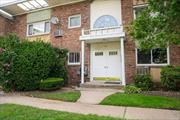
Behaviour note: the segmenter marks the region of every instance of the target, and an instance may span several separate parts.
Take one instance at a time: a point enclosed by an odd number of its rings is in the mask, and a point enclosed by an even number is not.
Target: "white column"
[[[85,50],[84,45],[84,41],[82,41],[81,44],[81,84],[85,83],[84,82],[84,52]]]
[[[126,85],[125,76],[125,61],[124,48],[124,38],[120,38],[121,54],[121,63],[122,75],[121,73],[122,77],[122,85]]]

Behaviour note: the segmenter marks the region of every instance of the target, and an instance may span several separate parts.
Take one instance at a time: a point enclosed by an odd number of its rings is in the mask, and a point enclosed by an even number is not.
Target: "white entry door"
[[[120,48],[116,45],[108,43],[104,44],[99,44],[92,48],[91,59],[92,74],[93,80],[120,80],[120,52]]]

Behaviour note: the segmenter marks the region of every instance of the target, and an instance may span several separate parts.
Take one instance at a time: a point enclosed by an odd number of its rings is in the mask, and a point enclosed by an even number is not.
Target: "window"
[[[134,19],[135,19],[140,16],[141,12],[147,8],[147,4],[144,5],[140,6],[138,6],[134,7]]]
[[[118,54],[118,52],[116,51],[110,51],[109,54],[109,56],[113,56]]]
[[[81,15],[73,15],[75,16],[71,16],[69,17],[68,26],[70,28],[74,28],[81,27]]]
[[[44,22],[40,22],[29,24],[28,27],[28,32],[27,32],[29,36],[34,35],[38,35],[45,34],[50,32],[50,22],[48,21],[42,21]]]
[[[112,27],[119,26],[119,25],[116,19],[112,16],[108,15],[106,15],[99,17],[95,22],[93,28],[103,28]]]
[[[103,52],[95,52],[95,56],[103,56]]]
[[[78,52],[70,52],[69,55],[68,60],[68,64],[73,64],[71,65],[76,64],[80,64],[80,53]]]
[[[143,51],[139,49],[137,49],[137,64],[145,64],[143,65],[151,64],[149,65],[153,64],[155,65],[162,64],[167,64],[168,62],[167,49],[163,49],[158,48],[154,49],[147,51]]]

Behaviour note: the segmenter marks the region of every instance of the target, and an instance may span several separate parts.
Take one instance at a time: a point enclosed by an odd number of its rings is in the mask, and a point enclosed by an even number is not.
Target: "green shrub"
[[[142,92],[141,88],[139,88],[133,85],[128,85],[124,87],[124,91],[125,93],[130,94],[141,93]]]
[[[19,91],[34,90],[39,88],[39,86],[40,80],[45,79],[47,78],[50,71],[50,67],[52,66],[55,59],[55,54],[54,49],[50,46],[52,45],[43,42],[37,41],[35,42],[24,42],[20,44],[19,45],[15,50],[15,52],[17,55],[14,60],[13,63],[12,72],[13,70],[13,76],[15,87],[15,89]]]
[[[179,87],[180,83],[180,66],[175,67],[171,66],[166,66],[168,67],[163,67],[161,71],[161,83],[162,87],[168,90],[180,90],[180,85]]]
[[[55,58],[53,66],[52,65],[50,69],[49,77],[55,77],[64,78],[62,79],[67,80],[67,71],[65,66],[66,62],[67,52],[69,52],[65,49],[54,48],[54,49],[56,53],[56,58]]]
[[[153,83],[150,75],[136,75],[134,76],[135,86],[142,89],[143,90],[147,91],[152,89],[153,85]]]
[[[1,36],[0,39],[0,48],[2,48],[8,50],[13,50],[19,43],[20,45],[20,41],[19,37],[13,34],[11,34],[7,36]]]
[[[40,90],[55,90],[61,88],[64,84],[64,79],[62,78],[49,78],[45,80],[43,80],[41,81],[40,86]]]

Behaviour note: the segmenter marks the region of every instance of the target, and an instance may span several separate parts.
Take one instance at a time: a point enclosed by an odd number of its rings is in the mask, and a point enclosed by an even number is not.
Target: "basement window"
[[[50,33],[50,22],[48,21],[42,21],[44,22],[40,22],[28,24],[28,30],[27,28],[28,32],[27,30],[28,36],[39,35],[46,34]]]

